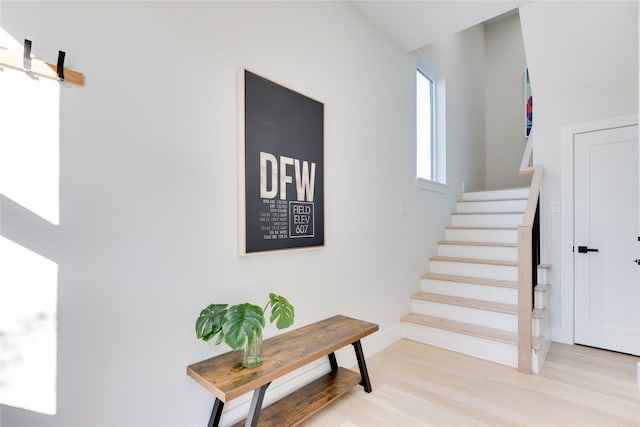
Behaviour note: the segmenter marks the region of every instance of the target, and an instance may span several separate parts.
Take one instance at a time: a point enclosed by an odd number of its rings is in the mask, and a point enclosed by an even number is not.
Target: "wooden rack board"
[[[259,427],[269,427],[296,426],[303,422],[338,398],[346,394],[361,382],[361,378],[358,373],[340,366],[336,371],[332,371],[283,398],[272,405],[261,410],[259,421]],[[245,426],[246,420],[237,423],[232,427],[240,427]]]

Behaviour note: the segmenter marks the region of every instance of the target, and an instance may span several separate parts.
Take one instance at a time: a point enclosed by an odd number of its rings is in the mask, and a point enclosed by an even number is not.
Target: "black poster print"
[[[245,70],[244,75],[244,170],[245,192],[244,196],[245,210],[245,252],[249,253],[324,245],[323,138],[324,104],[314,100]]]

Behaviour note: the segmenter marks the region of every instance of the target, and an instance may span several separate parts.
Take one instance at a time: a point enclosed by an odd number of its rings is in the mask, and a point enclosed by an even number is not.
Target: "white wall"
[[[562,135],[563,129],[579,124],[638,113],[638,2],[535,2],[520,8],[520,16],[534,99],[534,116],[533,131],[535,164],[544,166],[543,188],[541,197],[542,261],[551,264],[550,282],[552,286],[550,306],[554,341],[573,342],[573,286],[568,265],[561,265],[562,258],[571,260],[572,241],[558,237],[572,234],[572,219],[561,221],[563,211],[572,208],[570,199],[561,206],[563,167],[562,156],[563,142]]]
[[[58,262],[58,414],[50,416],[2,406],[2,426],[201,426],[207,422],[213,396],[185,375],[187,365],[228,349],[195,340],[194,323],[199,310],[211,302],[265,302],[270,290],[283,294],[296,305],[297,327],[339,313],[379,323],[381,332],[365,342],[365,352],[370,354],[400,336],[399,318],[409,310],[409,302],[432,255],[462,181],[470,187],[483,187],[484,169],[473,160],[484,157],[483,120],[474,116],[481,91],[478,81],[449,86],[451,118],[449,164],[451,191],[449,197],[415,188],[414,59],[391,42],[349,2],[292,3],[170,2],[0,2],[2,28],[17,40],[32,39],[35,54],[54,62],[57,49],[67,50],[67,66],[86,74],[85,87],[62,85],[60,92],[60,226],[26,227],[19,208],[3,210],[3,232]],[[313,250],[239,257],[237,245],[236,72],[243,66],[325,103],[325,248]],[[482,40],[455,36],[435,56],[462,43],[471,48],[471,55],[457,55],[441,65],[451,76],[450,82],[463,82],[469,66],[482,61]],[[230,423],[243,411],[226,417]]]
[[[485,186],[485,166],[483,161],[477,161],[485,158],[485,33],[482,23],[459,33],[451,35],[418,51],[446,77],[446,105],[447,181],[453,201],[459,197],[463,182],[466,191],[483,190]]]
[[[486,189],[525,187],[530,186],[530,175],[519,175],[519,168],[526,141],[524,134],[524,72],[526,64],[521,28],[518,14],[512,14],[496,21],[491,21],[485,25],[486,42]]]

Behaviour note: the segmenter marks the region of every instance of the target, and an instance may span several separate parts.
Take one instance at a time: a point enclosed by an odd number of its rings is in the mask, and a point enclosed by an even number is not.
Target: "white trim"
[[[607,119],[571,125],[562,127],[561,162],[561,243],[560,266],[561,270],[560,303],[560,325],[552,329],[552,341],[574,344],[574,260],[573,256],[574,234],[573,226],[574,210],[574,138],[576,134],[620,127],[636,125],[638,121],[638,115],[629,115]]]
[[[447,153],[446,124],[446,80],[444,75],[426,58],[420,52],[416,52],[416,63],[417,69],[428,77],[433,82],[434,112],[433,110],[434,122],[433,124],[434,128],[435,159],[432,160],[436,169],[432,172],[435,177],[435,181],[443,185],[447,183],[446,159]],[[436,190],[434,190],[445,194],[447,191]],[[419,185],[420,188],[424,188]]]
[[[239,68],[236,73],[237,97],[237,151],[238,197],[237,201],[238,207],[238,253],[240,257],[246,255],[246,205],[244,197],[246,189],[245,176],[244,172],[245,168],[244,164],[245,154],[245,128],[244,124],[245,120],[245,82],[244,78],[245,72],[245,68]]]
[[[448,194],[448,185],[418,177],[416,180],[416,186],[421,189],[436,192],[443,194]]]

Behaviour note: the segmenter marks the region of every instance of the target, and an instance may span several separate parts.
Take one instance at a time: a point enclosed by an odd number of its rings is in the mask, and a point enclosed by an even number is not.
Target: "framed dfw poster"
[[[324,122],[324,104],[246,70],[241,70],[238,80],[239,103],[239,121],[240,221],[239,246],[241,255],[269,251],[324,246],[324,171],[323,164]]]

